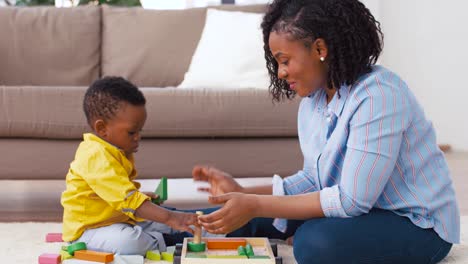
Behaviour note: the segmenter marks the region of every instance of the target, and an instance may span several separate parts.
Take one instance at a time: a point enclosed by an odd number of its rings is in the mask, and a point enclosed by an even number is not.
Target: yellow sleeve
[[[119,156],[103,149],[97,149],[91,153],[87,153],[87,166],[84,166],[86,171],[82,174],[84,179],[90,187],[98,196],[109,204],[114,209],[123,213],[136,221],[141,221],[145,220],[135,216],[136,209],[145,201],[150,199],[148,196],[138,191],[138,186],[130,179],[130,175],[119,160]]]

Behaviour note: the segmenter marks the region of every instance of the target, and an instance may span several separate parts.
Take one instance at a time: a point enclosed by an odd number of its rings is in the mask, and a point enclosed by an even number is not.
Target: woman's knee
[[[337,239],[328,232],[320,228],[316,228],[306,223],[297,230],[294,236],[293,245],[294,255],[298,264],[325,263],[337,263],[337,253],[335,249],[337,244]]]

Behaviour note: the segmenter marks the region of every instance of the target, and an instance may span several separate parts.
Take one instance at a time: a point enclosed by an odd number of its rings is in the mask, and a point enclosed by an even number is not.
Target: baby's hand
[[[190,226],[193,225],[198,225],[197,215],[193,213],[186,213],[174,211],[170,211],[170,217],[167,223],[166,224],[177,230],[191,232],[193,235],[194,231]]]

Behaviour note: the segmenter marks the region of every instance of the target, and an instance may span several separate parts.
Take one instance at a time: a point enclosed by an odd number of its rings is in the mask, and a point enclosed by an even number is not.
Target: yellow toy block
[[[164,260],[172,263],[174,260],[174,252],[162,252],[161,254],[162,260]]]
[[[60,252],[61,258],[62,261],[73,258],[73,256],[68,253],[69,252],[62,249],[61,250]]]
[[[160,250],[154,250],[150,251],[147,251],[146,253],[146,257],[147,259],[157,261],[161,260],[161,255],[159,251]]]

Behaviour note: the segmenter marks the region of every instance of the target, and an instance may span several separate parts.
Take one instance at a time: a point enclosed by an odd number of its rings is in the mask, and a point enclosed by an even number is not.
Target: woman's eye
[[[131,131],[129,132],[127,133],[132,136],[135,135],[136,132]]]
[[[286,65],[287,66],[289,62],[290,61],[285,61],[281,62],[282,65]]]

